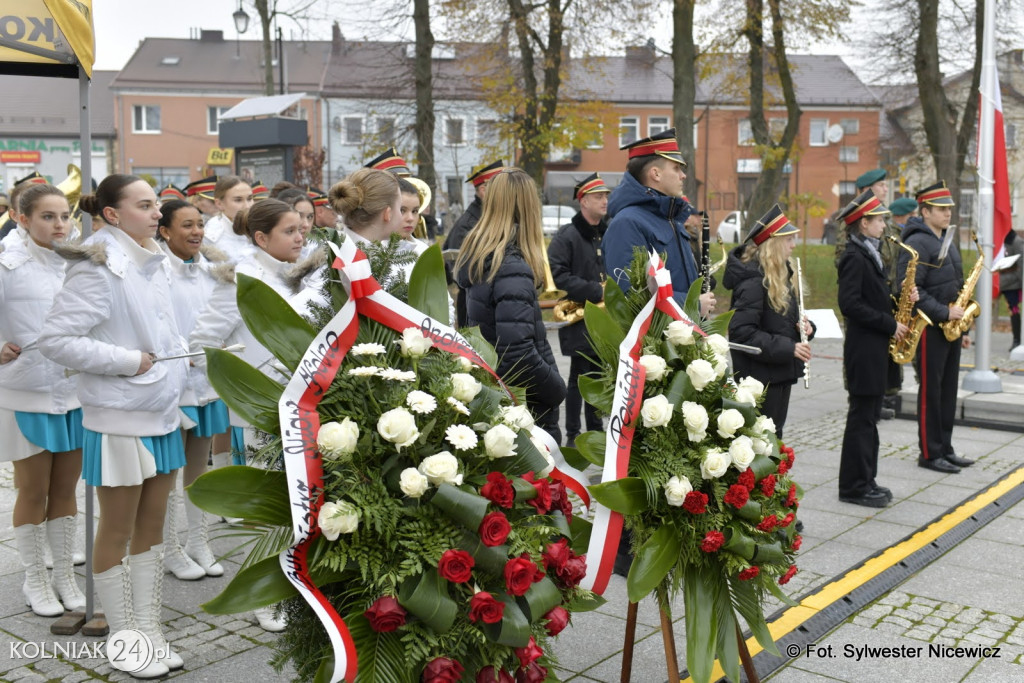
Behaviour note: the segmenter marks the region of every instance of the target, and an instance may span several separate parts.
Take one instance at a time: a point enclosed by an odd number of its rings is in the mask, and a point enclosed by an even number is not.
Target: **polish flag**
[[[993,136],[993,198],[994,202],[993,223],[993,263],[1004,255],[1004,240],[1012,229],[1012,223],[1005,135],[1005,129],[998,75],[994,73],[992,79],[994,85],[991,96],[994,103]],[[997,276],[993,278],[993,301],[999,296],[999,280]],[[979,129],[979,141],[982,133]],[[993,64],[993,70],[998,68]],[[984,97],[983,93],[978,97]]]

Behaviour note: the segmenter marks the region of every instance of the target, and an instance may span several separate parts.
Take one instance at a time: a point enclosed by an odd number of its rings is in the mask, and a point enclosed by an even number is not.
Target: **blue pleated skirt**
[[[158,474],[168,473],[183,467],[186,461],[181,435],[179,430],[160,436],[138,437],[102,434],[84,428],[83,463],[83,478],[92,486],[133,486],[142,484],[144,480]]]
[[[198,426],[191,428],[190,433],[197,437],[206,438],[225,433],[230,426],[228,410],[224,402],[218,399],[202,406],[185,406],[180,409]]]
[[[18,427],[25,439],[44,450],[56,453],[74,450],[82,447],[83,443],[82,410],[79,408],[64,414],[53,414],[22,412],[15,411]]]
[[[231,439],[232,461],[232,465],[246,465],[246,456],[245,429],[240,427],[231,427]]]

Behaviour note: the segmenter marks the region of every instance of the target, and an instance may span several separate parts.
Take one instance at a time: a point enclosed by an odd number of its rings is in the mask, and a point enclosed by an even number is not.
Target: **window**
[[[596,130],[585,136],[585,146],[589,149],[602,149],[604,145],[604,137],[603,124],[599,123]]]
[[[619,130],[619,148],[637,141],[640,138],[639,133],[639,121],[638,117],[620,117]]]
[[[669,116],[648,116],[648,136],[653,136],[663,132],[669,128]]]
[[[445,138],[445,145],[450,146],[461,146],[466,144],[464,120],[462,119],[449,118],[445,120],[444,132]]]
[[[960,196],[955,210],[958,212],[961,223],[961,227],[972,227],[974,222],[976,190],[973,188],[961,188],[960,192]]]
[[[378,117],[376,121],[378,139],[381,144],[390,146],[394,145],[396,136],[396,121],[394,117]]]
[[[788,118],[781,118],[778,117],[774,118],[768,119],[769,131],[772,138],[776,143],[781,141],[785,131],[788,122]]]
[[[740,146],[753,146],[755,142],[750,121],[749,119],[740,119],[738,122],[738,140],[737,144]]]
[[[362,143],[363,131],[363,119],[360,117],[344,117],[342,124],[342,133],[343,143],[349,145],[358,145]]]
[[[215,135],[219,133],[219,118],[232,107],[224,106],[208,106],[207,125],[207,133],[211,135]]]
[[[1016,142],[1016,135],[1017,127],[1015,123],[1005,122],[1004,126],[1006,149],[1014,149],[1017,147]]]
[[[853,135],[859,133],[859,119],[851,118],[841,120],[840,124],[845,135]]]
[[[160,133],[160,106],[156,105],[133,105],[133,133]]]
[[[809,142],[810,146],[827,146],[828,142],[826,136],[828,125],[828,119],[810,119],[810,137]]]
[[[147,180],[151,178],[155,183],[157,190],[161,189],[170,183],[182,188],[190,182],[189,175],[189,169],[186,167],[152,167],[132,166],[131,173]]]
[[[500,145],[501,139],[499,121],[491,119],[477,119],[476,126],[477,147],[488,147],[496,150]]]
[[[839,161],[842,163],[855,163],[859,161],[859,147],[855,146],[841,146],[839,150]]]
[[[700,123],[696,121],[693,126],[693,146],[695,151],[698,147],[698,143]]]
[[[463,186],[463,179],[459,177],[455,177],[447,176],[446,183],[449,207],[449,214],[451,214],[453,220],[457,220],[461,213],[464,207]]]

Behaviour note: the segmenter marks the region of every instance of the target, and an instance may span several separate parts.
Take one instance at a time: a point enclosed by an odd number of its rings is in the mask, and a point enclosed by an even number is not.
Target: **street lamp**
[[[239,0],[239,5],[237,10],[232,15],[236,30],[236,58],[240,56],[240,50],[239,35],[243,34],[247,31],[250,19],[249,15],[242,9],[241,0]]]

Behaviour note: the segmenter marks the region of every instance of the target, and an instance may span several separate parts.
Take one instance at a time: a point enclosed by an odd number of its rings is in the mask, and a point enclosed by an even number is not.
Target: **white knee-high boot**
[[[127,556],[121,563],[103,572],[94,575],[94,586],[108,624],[110,637],[122,630],[138,628],[134,615],[132,579]],[[168,667],[154,656],[153,661],[141,670],[129,673],[132,677],[142,679],[154,678],[166,675],[169,671]]]
[[[86,606],[86,598],[79,588],[73,569],[73,559],[75,539],[75,516],[70,516],[47,520],[46,530],[49,543],[54,560],[54,567],[52,575],[53,586],[66,610],[83,610]]]
[[[195,505],[186,494],[185,499],[185,509],[188,522],[188,537],[183,551],[204,571],[205,575],[216,577],[222,576],[224,572],[222,565],[218,563],[214,554],[208,544],[209,515]]]
[[[47,617],[61,616],[64,610],[53,591],[49,581],[43,558],[43,551],[47,546],[45,522],[36,525],[28,524],[14,527],[15,538],[25,575],[23,590],[26,601],[36,615]]]
[[[73,564],[76,566],[84,565],[86,560],[85,552],[77,549],[77,525],[72,525],[72,529],[74,534],[72,541],[73,555],[72,553]],[[46,568],[53,569],[53,556],[49,545],[45,545],[43,551],[43,557]],[[72,516],[73,521],[76,516]],[[46,525],[47,521],[42,524]]]
[[[160,619],[162,604],[163,557],[164,547],[161,543],[142,553],[129,556],[128,561],[131,576],[132,598],[136,627],[148,636],[153,643],[159,661],[169,669],[174,670],[182,668],[183,659],[171,649],[163,634]]]
[[[165,570],[173,573],[178,580],[196,580],[206,576],[206,571],[194,561],[184,550],[179,540],[178,531],[180,505],[182,496],[177,486],[177,478],[168,498],[167,512],[165,520],[164,539],[165,552],[163,561]]]

